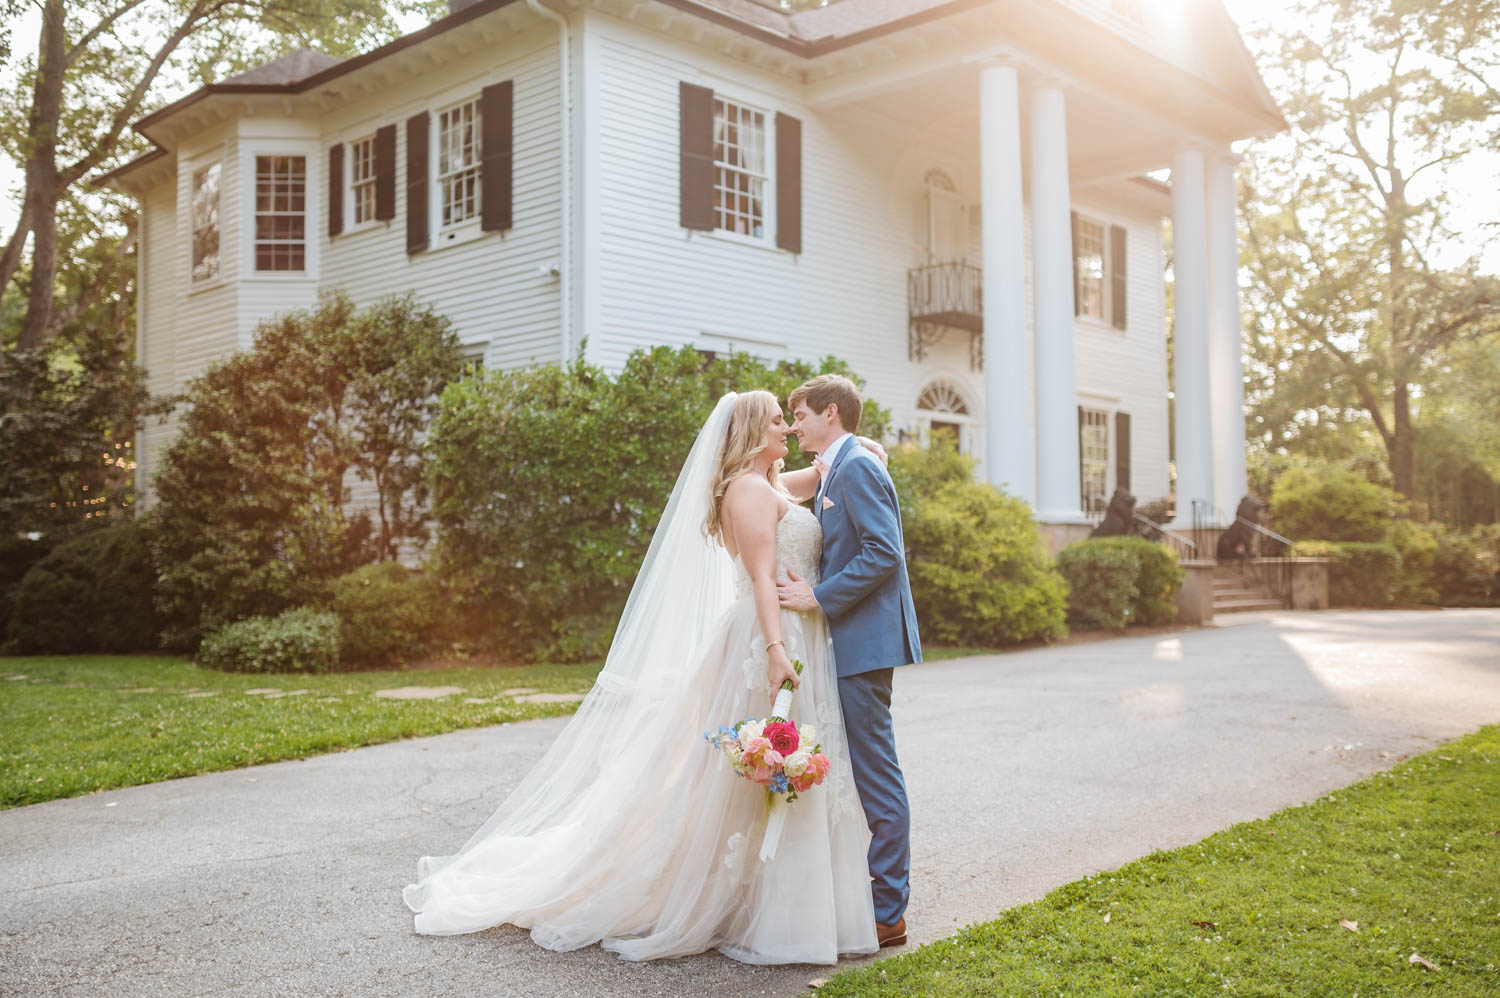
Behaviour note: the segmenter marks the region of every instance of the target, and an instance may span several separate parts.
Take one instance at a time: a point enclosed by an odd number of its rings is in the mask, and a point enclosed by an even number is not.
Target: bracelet
[[[772,647],[780,644],[785,650],[785,643],[783,639],[778,639],[767,644],[764,649],[768,654]]]

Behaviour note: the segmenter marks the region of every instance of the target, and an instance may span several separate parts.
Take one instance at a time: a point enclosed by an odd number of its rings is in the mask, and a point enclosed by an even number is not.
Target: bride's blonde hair
[[[735,401],[729,420],[719,462],[710,481],[709,509],[703,527],[704,535],[712,542],[722,544],[722,502],[729,486],[735,479],[750,472],[757,456],[769,446],[769,426],[774,416],[782,410],[777,397],[769,391],[757,390],[740,394]],[[767,471],[766,480],[781,494],[788,495],[778,480],[784,464],[784,459],[777,459]]]

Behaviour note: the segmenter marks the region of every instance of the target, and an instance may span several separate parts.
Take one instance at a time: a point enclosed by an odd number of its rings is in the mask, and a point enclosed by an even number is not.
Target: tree
[[[59,269],[66,271],[78,247],[59,237],[58,206],[70,203],[76,211],[95,212],[110,199],[101,195],[85,197],[79,188],[86,177],[146,148],[144,140],[127,131],[129,123],[164,100],[168,90],[192,80],[207,82],[298,46],[315,44],[330,54],[347,55],[395,35],[394,13],[438,8],[431,0],[405,0],[388,6],[373,0],[42,0],[36,48],[21,62],[14,87],[0,104],[0,147],[26,170],[20,217],[0,253],[0,294],[9,289],[20,270],[28,241],[31,249],[25,313],[19,328],[18,349],[34,349],[57,332],[76,302],[70,301],[59,315],[54,307]],[[8,24],[33,5],[22,0],[3,0],[0,10]],[[114,233],[122,246],[132,242],[129,234]],[[12,41],[7,34],[2,43],[8,56]]]
[[[191,644],[205,631],[245,616],[268,615],[321,597],[329,580],[363,562],[391,557],[404,540],[421,538],[423,529],[413,512],[423,492],[419,432],[435,410],[439,389],[461,371],[459,344],[447,321],[409,298],[388,299],[359,314],[348,296],[330,292],[312,310],[292,312],[258,327],[253,348],[215,365],[190,384],[180,429],[154,481],[158,501],[152,512],[151,546],[159,567],[158,596],[173,645]],[[351,505],[350,476],[365,477],[378,485],[381,526],[376,538],[368,514]]]
[[[1356,406],[1381,438],[1394,487],[1405,497],[1414,496],[1414,408],[1422,404],[1424,382],[1456,345],[1500,331],[1500,280],[1480,271],[1477,255],[1453,266],[1437,263],[1453,239],[1446,195],[1431,182],[1458,160],[1494,144],[1500,119],[1482,73],[1465,72],[1463,59],[1493,68],[1494,28],[1464,32],[1459,26],[1486,4],[1415,0],[1346,0],[1322,5],[1308,1],[1299,12],[1310,28],[1278,35],[1272,78],[1293,133],[1263,146],[1247,171],[1241,209],[1248,226],[1247,261],[1253,280],[1248,295],[1255,368],[1313,403],[1278,414],[1258,427],[1274,443],[1295,423],[1299,433],[1321,413],[1341,421]],[[1366,83],[1370,65],[1379,65],[1378,78]]]
[[[104,337],[75,343],[59,341],[13,355],[0,372],[0,518],[9,534],[39,533],[52,538],[128,516],[133,505],[134,430],[142,420],[168,411],[171,401],[148,397],[141,371],[129,362],[115,339]]]

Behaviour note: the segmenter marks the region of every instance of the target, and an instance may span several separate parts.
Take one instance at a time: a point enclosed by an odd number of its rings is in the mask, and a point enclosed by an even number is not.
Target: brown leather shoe
[[[895,946],[904,946],[907,942],[907,934],[904,916],[892,925],[877,923],[877,939],[880,947]]]

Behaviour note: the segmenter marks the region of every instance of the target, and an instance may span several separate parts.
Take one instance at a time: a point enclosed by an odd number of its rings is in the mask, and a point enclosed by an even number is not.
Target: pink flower
[[[828,756],[822,753],[816,753],[811,757],[808,772],[815,774],[815,785],[822,783],[831,767],[831,762]]]
[[[773,748],[784,757],[789,755],[797,750],[799,743],[799,735],[795,725],[785,722],[774,722],[766,726],[763,734],[765,738],[769,739]]]

